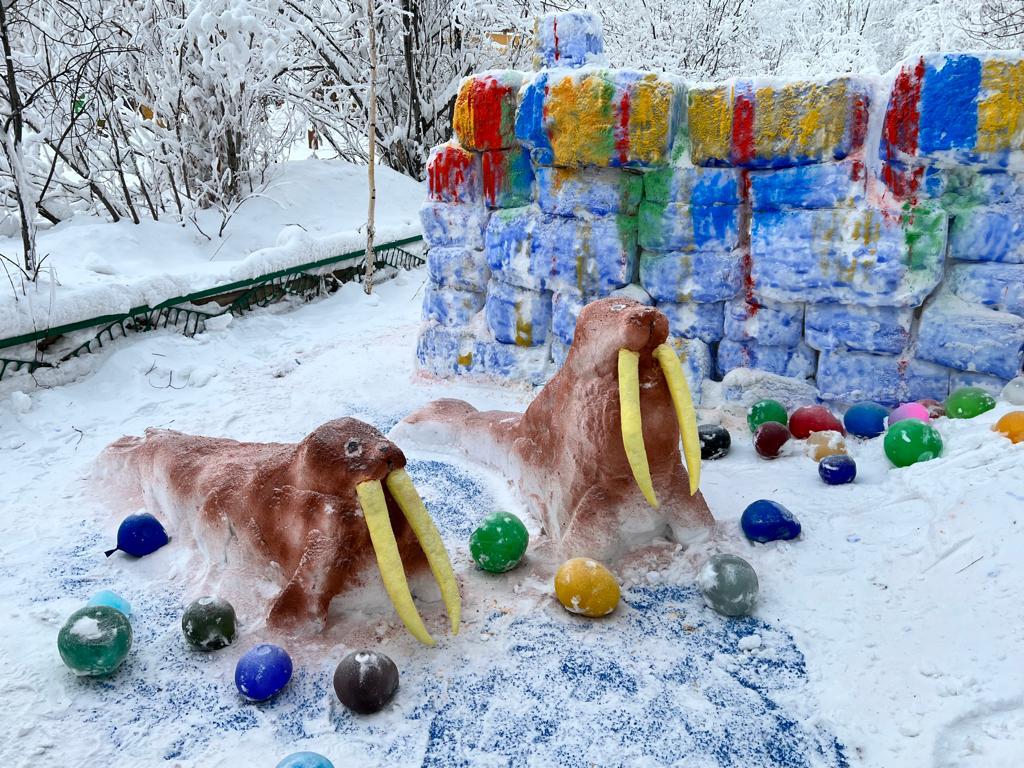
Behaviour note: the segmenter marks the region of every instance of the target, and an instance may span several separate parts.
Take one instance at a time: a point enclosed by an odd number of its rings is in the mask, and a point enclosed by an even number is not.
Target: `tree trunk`
[[[364,291],[368,294],[372,294],[375,254],[374,250],[376,193],[374,172],[375,167],[376,123],[376,76],[377,60],[374,0],[367,0],[367,19],[369,34],[369,58],[370,70],[368,104],[368,183],[369,195],[367,225],[367,242],[365,258]]]

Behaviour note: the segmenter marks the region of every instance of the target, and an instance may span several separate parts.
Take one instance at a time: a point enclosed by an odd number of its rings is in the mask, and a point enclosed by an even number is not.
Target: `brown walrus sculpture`
[[[539,513],[546,530],[564,556],[584,555],[611,561],[666,534],[685,545],[704,538],[715,522],[698,488],[700,455],[695,413],[677,355],[666,342],[669,322],[659,310],[625,298],[608,298],[588,304],[579,315],[573,341],[565,363],[522,414],[496,411],[480,412],[462,400],[438,400],[413,413],[393,429],[390,436],[408,446],[434,451],[450,448],[471,459],[490,465],[515,483],[524,505]],[[681,431],[690,475],[682,466],[679,448]]]
[[[460,622],[460,599],[452,568],[439,534],[405,470],[406,459],[401,450],[370,425],[349,417],[323,424],[297,444],[243,443],[227,439],[192,436],[169,430],[147,430],[145,437],[123,437],[105,450],[100,462],[141,494],[151,512],[159,512],[191,528],[196,542],[211,561],[223,562],[235,556],[250,558],[268,569],[277,563],[287,582],[270,607],[268,621],[272,627],[298,628],[308,621],[322,628],[332,598],[360,583],[374,553],[387,593],[408,630],[423,643],[433,643],[414,605],[403,568],[429,565],[440,587],[454,633]]]

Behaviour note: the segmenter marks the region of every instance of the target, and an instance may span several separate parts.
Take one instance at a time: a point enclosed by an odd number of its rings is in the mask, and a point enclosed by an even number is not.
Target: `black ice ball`
[[[701,459],[706,460],[713,460],[725,456],[729,451],[731,444],[730,434],[725,427],[718,425],[701,425],[698,430],[701,447]]]
[[[333,680],[335,691],[339,699],[346,707],[360,714],[371,714],[379,711],[388,704],[395,694],[399,685],[399,675],[397,667],[391,659],[383,654],[367,650],[361,650],[350,653],[341,661],[336,669]]]

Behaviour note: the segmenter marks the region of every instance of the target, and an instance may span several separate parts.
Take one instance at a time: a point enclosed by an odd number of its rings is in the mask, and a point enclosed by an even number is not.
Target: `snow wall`
[[[478,374],[540,383],[563,362],[581,306],[598,297],[623,294],[655,305],[666,314],[695,396],[703,381],[742,367],[810,381],[823,400],[896,402],[944,396],[965,383],[995,390],[1020,372],[1024,342],[1024,53],[937,53],[907,60],[882,79],[849,75],[817,80],[756,79],[692,85],[671,75],[603,67],[600,23],[588,13],[572,12],[545,16],[537,24],[536,72],[492,71],[464,79],[455,105],[453,141],[433,149],[429,161],[429,198],[421,210],[430,273],[417,352],[420,366],[439,375]]]

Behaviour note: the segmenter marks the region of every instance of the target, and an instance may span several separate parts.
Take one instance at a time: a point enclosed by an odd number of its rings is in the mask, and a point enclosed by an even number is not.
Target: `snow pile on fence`
[[[945,396],[951,387],[969,383],[995,389],[1020,372],[1024,327],[1024,57],[1018,54],[933,54],[905,62],[883,80],[849,76],[814,81],[750,80],[690,85],[671,75],[603,67],[599,20],[585,13],[551,14],[538,21],[536,72],[490,71],[464,79],[455,105],[455,140],[434,149],[429,162],[429,198],[421,210],[430,273],[417,356],[422,367],[439,375],[482,374],[541,383],[563,362],[582,305],[617,292],[656,305],[666,314],[693,385],[743,367],[813,382],[823,399],[896,401]]]

